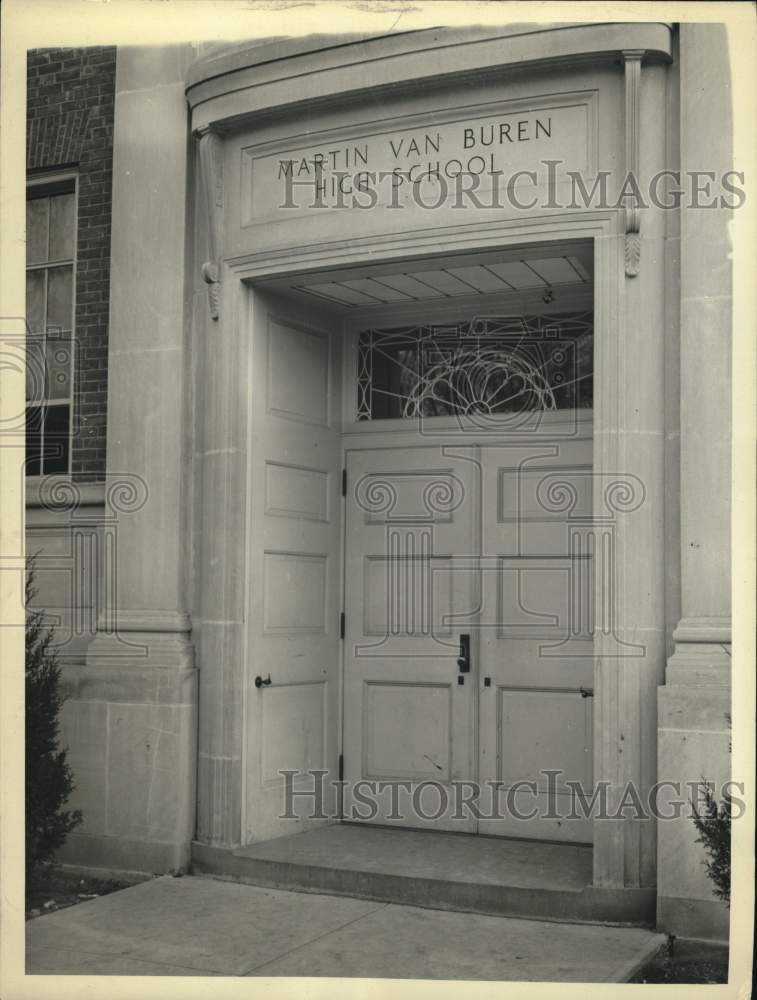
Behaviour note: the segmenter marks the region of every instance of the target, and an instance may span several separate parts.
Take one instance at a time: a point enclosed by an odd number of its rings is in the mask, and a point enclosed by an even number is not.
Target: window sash
[[[36,247],[26,267],[27,274],[40,276],[37,305],[32,323],[37,327],[31,330],[27,321],[28,336],[27,369],[31,362],[36,369],[27,379],[27,402],[28,440],[38,446],[38,456],[28,455],[28,475],[62,474],[70,476],[73,447],[73,417],[75,365],[75,341],[77,209],[76,179],[68,176],[49,179],[40,183],[31,181],[27,189],[27,203],[46,201],[46,211],[36,211]],[[67,427],[62,452],[55,447],[61,440],[60,425]],[[55,204],[53,200],[62,196],[72,199]],[[55,351],[55,341],[60,338],[61,350]],[[27,301],[27,317],[31,305]],[[55,315],[49,316],[52,307]]]

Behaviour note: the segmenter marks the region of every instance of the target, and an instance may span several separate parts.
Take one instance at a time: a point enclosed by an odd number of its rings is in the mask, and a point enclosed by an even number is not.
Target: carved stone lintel
[[[222,239],[223,213],[223,178],[222,141],[219,135],[208,126],[196,131],[195,135],[198,140],[199,160],[199,182],[204,192],[207,210],[208,234],[208,260],[203,263],[201,270],[202,278],[208,285],[208,297],[210,317],[214,320],[218,320],[220,313],[220,251]]]
[[[638,186],[639,177],[640,115],[640,95],[641,65],[645,50],[624,50],[625,94],[625,140],[626,178],[632,177],[634,191]],[[641,244],[640,229],[640,206],[636,204],[625,204],[625,245],[624,252],[626,277],[634,277],[638,275],[640,267]]]

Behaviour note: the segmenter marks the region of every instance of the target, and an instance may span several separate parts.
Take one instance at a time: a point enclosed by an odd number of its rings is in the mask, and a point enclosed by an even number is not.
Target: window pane
[[[65,399],[70,398],[71,390],[72,344],[70,337],[57,337],[53,335],[48,337],[46,347],[47,379],[47,399]]]
[[[72,270],[70,266],[49,269],[48,276],[47,327],[66,331],[70,331],[72,327]]]
[[[33,333],[44,333],[45,325],[45,271],[28,271],[26,275],[26,318]]]
[[[40,475],[40,429],[41,407],[28,407],[26,411],[26,475]]]
[[[43,474],[67,473],[69,462],[70,433],[69,408],[68,404],[47,406],[44,421],[44,441]]]
[[[48,225],[48,214],[49,198],[35,198],[26,201],[26,215],[27,247],[26,258],[27,264],[47,261]]]
[[[54,196],[50,200],[50,237],[49,260],[56,260],[73,258],[74,248],[74,193],[68,193]]]
[[[372,361],[373,384],[372,389],[372,419],[386,419],[402,417],[404,402],[418,378],[420,352],[417,344],[412,345],[388,342],[374,345]]]
[[[44,338],[40,337],[26,339],[26,402],[41,402],[45,397],[46,382],[45,377],[44,350]]]

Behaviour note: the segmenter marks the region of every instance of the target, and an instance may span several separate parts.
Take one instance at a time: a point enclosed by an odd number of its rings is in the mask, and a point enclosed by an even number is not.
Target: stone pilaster
[[[242,841],[243,793],[244,699],[247,581],[246,515],[249,441],[248,425],[250,326],[240,321],[234,296],[239,277],[223,270],[224,143],[220,136],[204,128],[195,134],[196,178],[194,197],[196,224],[195,256],[192,268],[195,393],[196,398],[193,453],[196,554],[193,593],[193,639],[200,669],[198,697],[199,702],[197,816],[196,840],[215,847],[237,847]]]
[[[664,553],[665,478],[664,473],[665,435],[665,288],[663,262],[666,258],[667,232],[665,213],[649,206],[633,217],[624,212],[621,246],[614,255],[618,274],[599,273],[595,280],[607,288],[620,277],[619,299],[612,304],[607,337],[595,339],[595,458],[594,519],[608,532],[601,572],[596,573],[596,602],[599,624],[595,637],[595,781],[605,784],[609,817],[594,821],[594,885],[596,889],[650,891],[655,885],[655,824],[619,808],[634,791],[643,801],[656,778],[657,688],[663,677],[665,660]],[[625,115],[633,115],[633,123],[626,122],[626,170],[636,176],[643,191],[659,165],[665,146],[665,67],[647,64],[636,50],[624,54]]]
[[[731,341],[732,309],[729,210],[715,207],[686,207],[681,214],[680,352],[681,366],[680,391],[681,618],[673,633],[674,651],[667,664],[665,684],[659,691],[658,767],[660,780],[695,783],[704,777],[718,785],[730,776],[728,717],[730,710],[730,555]],[[732,167],[731,97],[726,85],[730,77],[725,27],[718,25],[683,24],[680,28],[681,171],[712,171],[716,177]],[[704,854],[690,817],[659,822],[658,921],[662,929],[684,936],[726,938],[728,931],[727,909],[715,899],[703,867]],[[704,179],[700,203],[707,206],[714,200]]]
[[[104,744],[103,816],[92,817],[72,839],[66,853],[92,864],[157,871],[187,866],[195,819],[196,723],[196,680],[185,589],[187,540],[191,515],[187,498],[188,355],[185,296],[186,196],[188,181],[188,138],[183,76],[192,52],[187,46],[118,49],[115,110],[112,266],[108,370],[108,435],[105,521],[114,525],[107,561],[110,586],[75,699],[99,704],[98,724]]]

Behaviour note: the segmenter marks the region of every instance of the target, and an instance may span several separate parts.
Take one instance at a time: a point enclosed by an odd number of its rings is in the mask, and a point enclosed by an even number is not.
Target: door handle
[[[457,662],[460,674],[465,674],[470,672],[470,634],[460,634],[460,647]]]

